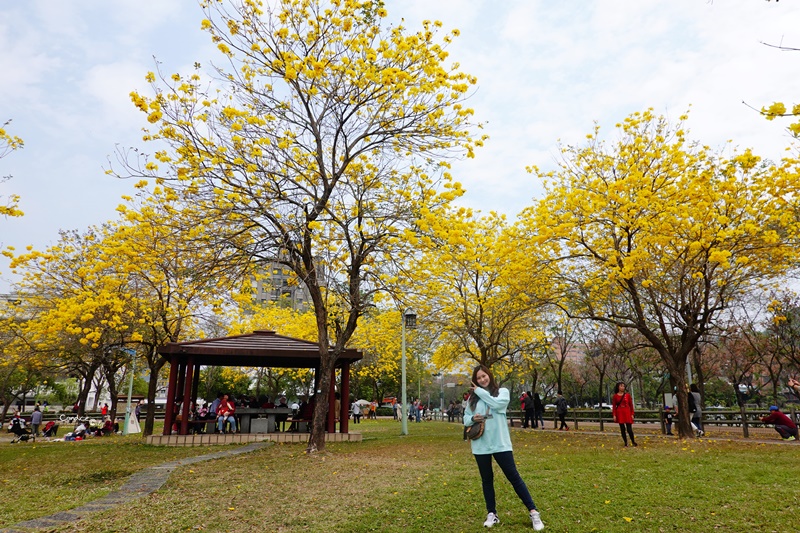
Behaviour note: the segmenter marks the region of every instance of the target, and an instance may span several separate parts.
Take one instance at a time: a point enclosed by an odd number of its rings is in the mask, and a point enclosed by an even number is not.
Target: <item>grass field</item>
[[[460,425],[435,422],[409,425],[411,435],[399,438],[399,424],[388,420],[364,421],[358,428],[364,435],[364,443],[328,445],[326,453],[307,457],[303,445],[274,445],[251,453],[182,467],[154,494],[54,531],[129,532],[226,531],[234,532],[313,531],[337,532],[480,531],[485,514],[479,476],[467,443],[462,441]],[[652,532],[677,531],[784,532],[796,530],[796,510],[800,501],[800,445],[762,444],[737,440],[681,440],[641,435],[639,448],[622,448],[618,434],[595,435],[578,432],[539,432],[513,429],[514,456],[546,523],[546,531]],[[220,448],[160,448],[145,446],[135,437],[112,437],[77,443],[0,444],[3,489],[0,527],[74,507],[100,497],[117,487],[134,471],[181,457],[204,454]],[[497,468],[495,480],[501,531],[530,530],[527,513]]]

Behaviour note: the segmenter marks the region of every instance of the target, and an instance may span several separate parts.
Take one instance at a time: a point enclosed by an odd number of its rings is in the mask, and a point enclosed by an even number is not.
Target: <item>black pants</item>
[[[514,489],[519,498],[529,511],[536,509],[535,505],[528,489],[517,470],[512,451],[489,454],[474,455],[478,466],[481,477],[483,493],[485,499],[487,512],[493,513],[497,514],[493,478],[492,457],[493,457]]]
[[[559,422],[560,420],[560,425],[559,429],[568,429],[568,427],[565,421],[566,413],[562,414],[558,414]]]
[[[634,435],[632,428],[632,424],[628,423],[619,423],[619,425],[622,437],[626,447],[628,443],[626,433],[626,429],[628,434],[630,437],[631,441],[634,446],[636,445]]]
[[[525,413],[523,427],[526,428],[530,425],[530,427],[536,427],[536,421],[534,417],[534,409],[525,409]]]

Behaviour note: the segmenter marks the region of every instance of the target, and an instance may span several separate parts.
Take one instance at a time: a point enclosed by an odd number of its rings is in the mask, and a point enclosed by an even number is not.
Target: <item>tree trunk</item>
[[[93,377],[100,365],[91,365],[83,376],[83,385],[80,391],[78,400],[79,404],[79,409],[77,415],[81,416],[85,415],[87,408],[86,402],[93,383]]]
[[[694,381],[698,386],[701,398],[705,403],[705,388],[704,390],[705,376],[702,367],[701,352],[699,346],[696,346],[693,352],[693,364],[695,373],[695,377]]]
[[[315,402],[312,423],[312,429],[306,453],[316,453],[325,449],[325,438],[329,405],[329,399],[330,387],[334,385],[331,382],[331,376],[335,361],[335,357],[332,357],[327,347],[321,345],[320,352],[321,352],[320,373],[318,384],[318,391],[314,394]],[[343,398],[342,401],[348,401]]]
[[[103,388],[104,378],[102,374],[101,374],[92,379],[94,384],[96,391],[92,408],[92,411],[98,411],[98,407]]]
[[[684,376],[685,358],[682,365],[679,356],[671,357],[663,356],[667,365],[670,376],[670,381],[674,389],[673,389],[678,399],[676,428],[680,438],[694,438],[696,434],[692,431],[691,424],[691,414],[688,407],[688,400],[686,388],[686,381]]]

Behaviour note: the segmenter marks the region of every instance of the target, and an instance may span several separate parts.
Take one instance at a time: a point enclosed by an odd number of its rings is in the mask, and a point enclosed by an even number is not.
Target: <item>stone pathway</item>
[[[89,513],[100,512],[142,497],[152,493],[161,488],[176,468],[196,463],[250,452],[271,445],[271,442],[257,442],[244,446],[203,455],[169,462],[156,466],[147,468],[130,476],[126,482],[118,489],[99,499],[74,509],[60,512],[47,516],[17,523],[8,528],[0,529],[0,533],[29,533],[33,530],[52,528],[85,519]]]

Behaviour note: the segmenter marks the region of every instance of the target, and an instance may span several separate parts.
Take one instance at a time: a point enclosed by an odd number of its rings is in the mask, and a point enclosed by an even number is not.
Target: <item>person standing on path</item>
[[[467,403],[463,418],[464,425],[468,426],[484,420],[485,428],[482,436],[470,442],[472,452],[476,460],[481,478],[482,488],[488,515],[483,525],[490,528],[500,523],[497,513],[493,477],[492,458],[497,463],[527,509],[534,529],[538,531],[544,529],[544,525],[527,487],[517,470],[513,455],[506,414],[510,398],[510,394],[507,388],[499,388],[489,368],[479,364],[473,371],[471,388],[472,392]]]
[[[530,425],[531,429],[536,427],[535,412],[533,399],[532,392],[528,391],[524,396],[522,408],[524,409],[524,422],[523,427],[526,428]]]
[[[692,383],[690,387],[690,392],[688,393],[689,407],[691,414],[691,422],[697,427],[697,437],[701,437],[705,434],[702,422],[702,399],[700,394],[698,385],[696,383]]]
[[[559,430],[567,430],[569,429],[565,421],[566,416],[568,411],[568,404],[566,400],[563,396],[561,390],[558,390],[557,395],[556,404],[556,413],[558,416],[560,423]]]
[[[626,385],[622,382],[617,382],[614,395],[612,397],[612,415],[615,422],[619,424],[620,430],[625,447],[629,446],[626,434],[630,436],[631,442],[634,447],[638,446],[635,439],[632,427],[634,416],[634,407],[632,398],[630,394],[626,392]]]
[[[361,408],[357,401],[354,401],[351,406],[351,411],[353,416],[354,422],[354,424],[359,424],[361,420],[362,413]]]
[[[538,424],[543,430],[545,427],[543,416],[544,412],[544,405],[541,400],[539,393],[534,393],[533,397],[534,415],[534,422],[533,427],[536,428]]]
[[[664,417],[666,428],[666,435],[673,435],[672,431],[672,427],[674,415],[671,411],[671,406],[664,406]]]
[[[36,405],[32,414],[30,422],[31,424],[32,434],[35,438],[39,433],[39,426],[41,425],[43,416],[38,405]]]

